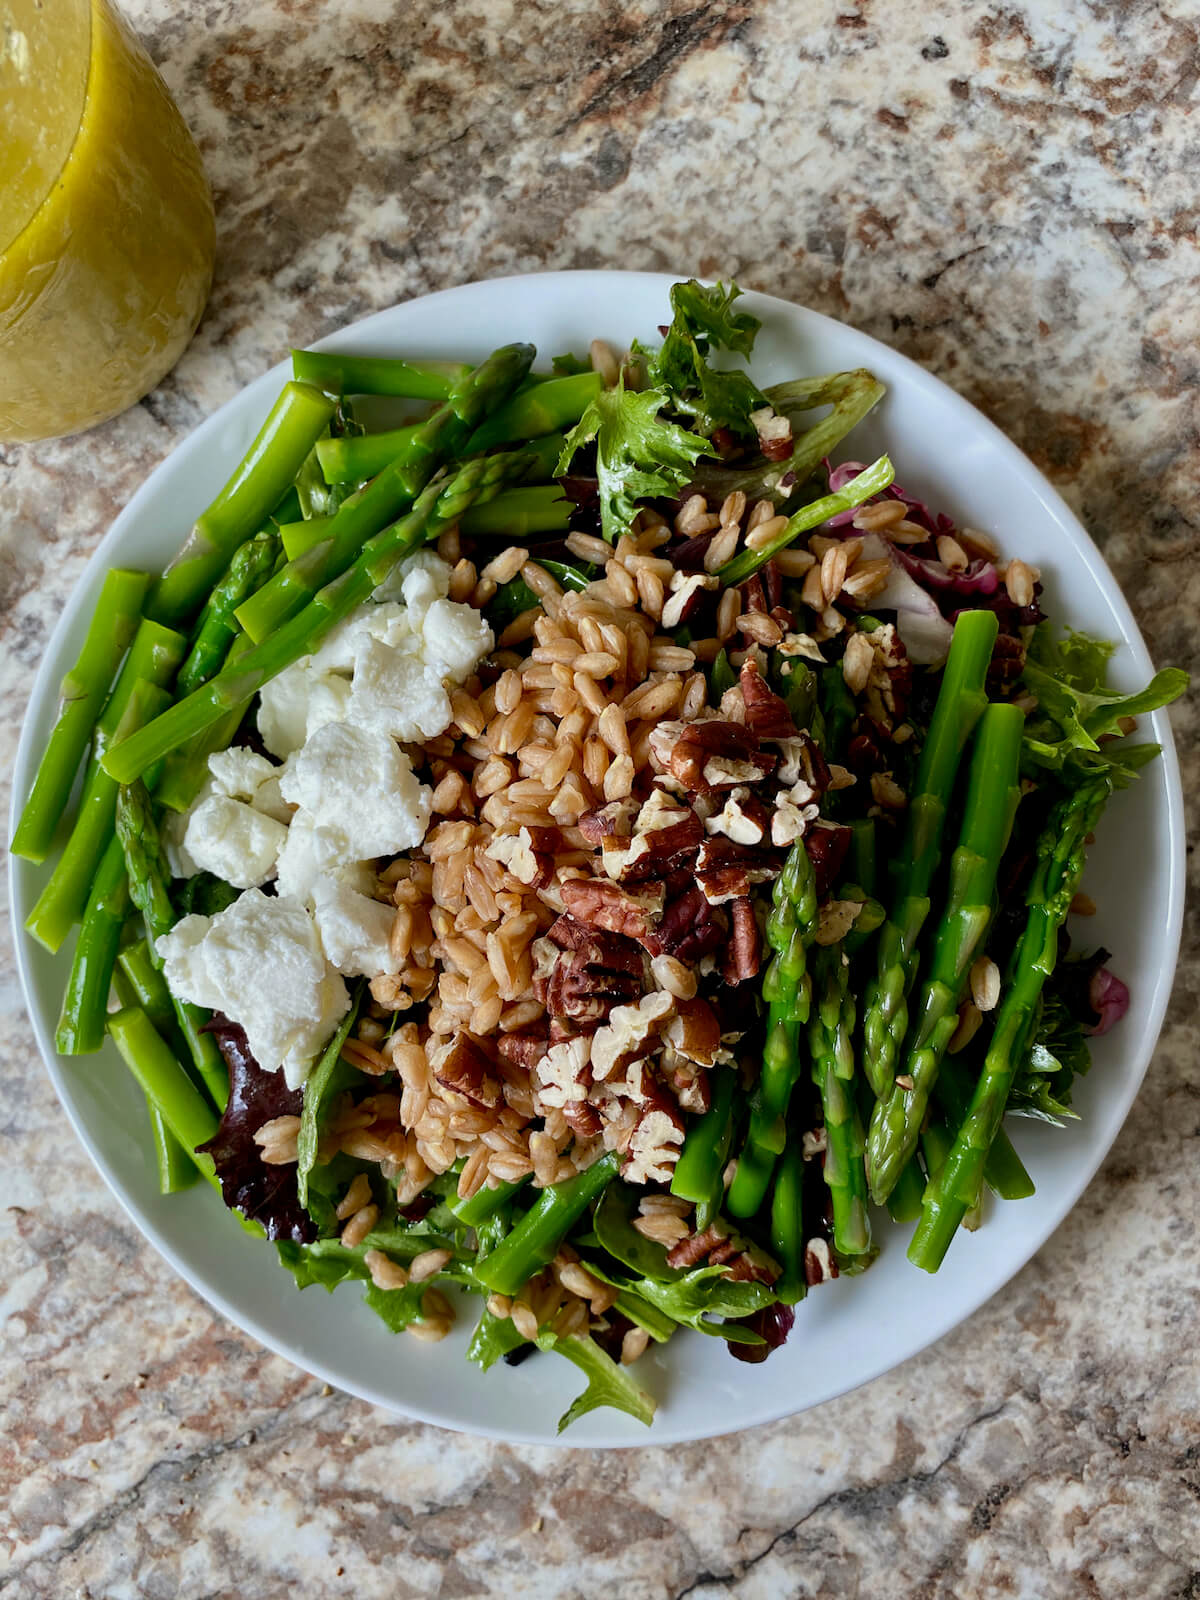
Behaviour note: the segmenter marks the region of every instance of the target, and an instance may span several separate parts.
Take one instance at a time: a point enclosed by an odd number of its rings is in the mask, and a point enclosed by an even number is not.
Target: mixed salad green
[[[895,485],[891,461],[830,463],[829,456],[884,392],[871,373],[850,371],[759,388],[745,369],[758,328],[734,285],[675,284],[662,345],[633,345],[613,385],[572,354],[535,375],[532,346],[507,345],[477,367],[304,352],[249,452],[164,573],[110,572],[13,839],[12,851],[39,863],[56,857],[27,925],[54,952],[76,937],[56,1043],[64,1054],[94,1052],[109,1034],[145,1092],[165,1193],[202,1176],[275,1247],[300,1288],[357,1279],[389,1329],[421,1328],[444,1284],[484,1302],[467,1354],[480,1367],[552,1349],[581,1369],[588,1385],[559,1426],[605,1404],[650,1422],[654,1405],[616,1357],[630,1328],[661,1344],[682,1328],[722,1338],[741,1359],[760,1359],[788,1336],[795,1306],[821,1278],[864,1270],[874,1258],[873,1205],[911,1224],[910,1260],[934,1273],[960,1225],[976,1226],[986,1191],[1015,1200],[1034,1188],[1005,1129],[1006,1115],[1069,1119],[1074,1081],[1089,1068],[1088,1037],[1118,1021],[1129,998],[1102,951],[1075,952],[1065,930],[1105,802],[1153,760],[1158,746],[1130,739],[1133,721],[1178,697],[1187,675],[1169,668],[1133,695],[1108,686],[1109,644],[1055,628],[1033,594],[1015,599],[986,551],[964,556],[953,523]],[[327,1148],[334,1114],[390,1087],[352,1046],[369,1018],[376,1043],[397,1023],[362,981],[301,1089],[255,1060],[238,1025],[169,990],[159,945],[185,917],[219,917],[239,891],[208,872],[174,879],[161,842],[165,819],[195,803],[215,754],[252,739],[255,696],[373,598],[403,560],[455,527],[465,541],[526,540],[562,590],[586,593],[604,574],[563,542],[573,529],[628,542],[648,507],[669,521],[697,493],[713,507],[741,495],[779,513],[768,539],[740,543],[714,571],[703,564],[708,541],[675,534],[658,551],[682,574],[705,574],[703,605],[757,583],[762,615],[781,619],[777,648],[728,640],[707,662],[709,718],[733,696],[753,728],[755,694],[776,738],[805,740],[819,825],[764,853],[756,900],[766,965],[749,981],[693,964],[718,1012],[734,982],[741,1021],[725,1063],[706,1072],[667,1179],[636,1185],[621,1178],[628,1152],[611,1147],[571,1178],[539,1187],[526,1178],[460,1195],[461,1159],[404,1202],[378,1162]],[[887,573],[864,604],[811,596],[777,559],[817,535],[826,550],[862,531],[862,513],[898,501],[909,541],[880,545]],[[565,1251],[607,1295],[603,1311],[567,1333],[551,1318],[524,1329],[506,1311]],[[849,640],[894,629],[891,684],[902,683],[904,707],[891,718],[847,689]],[[638,1227],[646,1188],[680,1202],[688,1240],[734,1241],[747,1273],[731,1273],[732,1246],[688,1260]],[[519,575],[481,602],[496,635],[539,603]],[[286,1118],[298,1120],[295,1160],[271,1165],[255,1134]],[[369,1231],[347,1243],[342,1201],[365,1174],[373,1213]],[[702,608],[669,631],[685,650],[702,638]],[[872,773],[903,793],[902,810],[873,802]],[[432,1277],[406,1276],[417,1259],[438,1261]],[[380,1257],[399,1271],[382,1287]]]

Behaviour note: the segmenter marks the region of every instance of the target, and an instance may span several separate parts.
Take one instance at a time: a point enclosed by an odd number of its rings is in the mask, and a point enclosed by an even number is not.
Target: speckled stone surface
[[[128,7],[200,140],[216,192],[220,239],[215,293],[193,348],[159,392],[84,439],[0,451],[0,681],[6,773],[33,671],[62,602],[113,514],[190,427],[293,344],[395,301],[471,279],[549,267],[623,266],[728,275],[835,315],[892,343],[952,383],[1030,452],[1090,527],[1123,583],[1156,659],[1191,664],[1200,610],[1197,210],[1197,11],[1140,0],[920,7],[893,0],[642,0],[408,0],[132,0]],[[119,1210],[70,1134],[29,1039],[6,932],[0,975],[0,1396],[0,1595],[27,1597],[525,1596],[767,1600],[774,1596],[1151,1600],[1200,1596],[1200,1037],[1200,948],[1191,925],[1169,1022],[1130,1121],[1082,1203],[1032,1264],[965,1327],[865,1390],[796,1419],[706,1445],[603,1455],[506,1448],[399,1422],[313,1382],[224,1323],[169,1274]],[[1189,793],[1200,775],[1194,702],[1174,716]]]

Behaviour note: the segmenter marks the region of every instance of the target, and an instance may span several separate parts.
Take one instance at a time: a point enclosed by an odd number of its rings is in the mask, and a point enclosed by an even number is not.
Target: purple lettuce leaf
[[[266,1072],[251,1054],[244,1030],[221,1013],[215,1013],[206,1030],[214,1035],[229,1068],[230,1096],[216,1135],[199,1149],[211,1155],[226,1206],[261,1224],[270,1239],[307,1243],[316,1238],[316,1229],[299,1202],[295,1165],[270,1165],[263,1161],[261,1149],[254,1141],[254,1133],[264,1124],[282,1115],[301,1116],[303,1092],[289,1089],[282,1070]]]

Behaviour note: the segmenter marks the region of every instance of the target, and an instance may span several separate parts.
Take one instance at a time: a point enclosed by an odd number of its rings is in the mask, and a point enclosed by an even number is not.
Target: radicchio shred
[[[770,1354],[785,1343],[792,1329],[795,1319],[795,1309],[778,1301],[745,1318],[738,1319],[738,1325],[746,1327],[759,1334],[764,1342],[760,1344],[748,1344],[726,1341],[730,1354],[736,1359],[749,1364],[757,1364],[765,1361]]]

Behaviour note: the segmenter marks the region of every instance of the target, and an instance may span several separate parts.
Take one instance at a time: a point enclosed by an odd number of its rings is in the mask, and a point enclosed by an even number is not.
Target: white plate
[[[823,1286],[800,1306],[790,1343],[759,1367],[736,1362],[720,1341],[682,1334],[636,1369],[661,1404],[651,1432],[614,1412],[593,1413],[570,1429],[566,1444],[624,1446],[703,1438],[789,1415],[837,1395],[897,1365],[973,1313],[1025,1263],[1066,1216],[1111,1146],[1140,1084],[1159,1032],[1176,960],[1182,912],[1183,832],[1179,774],[1166,717],[1151,719],[1164,753],[1134,788],[1113,800],[1088,867],[1087,886],[1100,908],[1085,937],[1108,946],[1133,995],[1128,1017],[1093,1047],[1094,1067],[1076,1095],[1082,1121],[1062,1131],[1023,1121],[1011,1131],[1039,1189],[1033,1200],[994,1206],[982,1233],[959,1235],[935,1279],[908,1265],[905,1233],[882,1220],[882,1254],[866,1276]],[[40,1049],[75,1131],[132,1219],[176,1271],[220,1312],[282,1356],[344,1390],[411,1417],[508,1441],[554,1442],[556,1419],[582,1384],[575,1368],[547,1356],[482,1375],[463,1358],[471,1317],[444,1343],[432,1347],[390,1335],[349,1284],[330,1296],[317,1286],[300,1294],[266,1245],[243,1234],[204,1186],[175,1197],[160,1197],[140,1095],[111,1045],[98,1057],[57,1057],[52,1043],[70,952],[52,958],[21,931],[46,870],[13,860],[12,897],[21,977]],[[840,454],[869,459],[887,447],[903,485],[1043,569],[1048,613],[1120,643],[1113,677],[1130,688],[1150,677],[1151,662],[1129,609],[1098,552],[1065,504],[1014,445],[967,403],[916,365],[861,333],[777,299],[751,294],[742,302],[764,320],[753,368],[758,381],[866,366],[887,383],[888,397]],[[356,353],[475,359],[510,339],[534,340],[543,359],[601,336],[621,349],[666,321],[669,276],[564,271],[472,284],[391,308],[323,341],[323,347]],[[15,794],[23,798],[53,719],[58,682],[75,655],[105,570],[113,564],[158,568],[171,556],[255,433],[289,368],[281,362],[200,426],[142,485],[103,541],[55,630],[36,681],[16,763]]]

